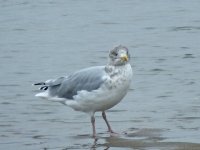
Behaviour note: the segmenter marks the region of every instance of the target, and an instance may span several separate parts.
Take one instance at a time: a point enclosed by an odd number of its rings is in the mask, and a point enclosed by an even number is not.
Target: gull
[[[130,55],[127,47],[120,45],[109,51],[108,63],[104,66],[96,66],[83,69],[69,75],[60,77],[56,79],[51,79],[44,82],[35,83],[34,85],[40,85],[40,88],[43,92],[37,94],[34,96],[54,101],[57,101],[70,107],[77,111],[85,112],[85,113],[89,114],[91,118],[93,137],[96,137],[95,120],[94,116],[95,112],[102,112],[102,116],[108,128],[108,132],[111,134],[114,133],[107,119],[105,111],[111,108],[120,102],[128,92],[132,78],[132,69],[130,63],[129,64],[130,59]]]

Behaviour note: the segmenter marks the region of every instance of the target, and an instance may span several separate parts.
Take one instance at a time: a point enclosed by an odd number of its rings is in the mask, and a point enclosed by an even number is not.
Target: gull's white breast
[[[112,71],[104,76],[104,82],[100,88],[99,89],[88,92],[89,91],[79,91],[77,95],[75,97],[74,95],[74,100],[66,101],[66,104],[74,109],[78,111],[89,112],[103,111],[109,109],[119,103],[126,94],[128,92],[132,78],[132,69],[130,64],[126,64],[125,66],[120,66],[110,69],[114,69]]]

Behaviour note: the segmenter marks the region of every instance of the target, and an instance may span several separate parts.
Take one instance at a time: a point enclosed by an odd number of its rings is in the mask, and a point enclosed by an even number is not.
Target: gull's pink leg
[[[106,115],[104,111],[102,112],[102,116],[105,121],[108,128],[108,131],[111,133],[115,133],[112,129],[106,117]]]
[[[94,115],[91,116],[91,120],[93,131],[93,136],[95,139],[96,135],[95,122],[95,119]]]

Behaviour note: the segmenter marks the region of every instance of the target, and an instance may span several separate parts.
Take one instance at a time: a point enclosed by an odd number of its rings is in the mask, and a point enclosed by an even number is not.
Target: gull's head
[[[124,65],[128,63],[130,59],[130,55],[128,51],[128,48],[124,46],[120,45],[114,48],[115,49],[110,50],[109,55],[109,63],[110,65],[119,66]]]

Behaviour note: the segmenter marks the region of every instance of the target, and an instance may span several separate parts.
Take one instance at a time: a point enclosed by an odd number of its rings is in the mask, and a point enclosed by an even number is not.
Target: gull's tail
[[[36,94],[35,96],[40,98],[49,100],[62,103],[66,105],[65,103],[66,99],[64,98],[59,98],[57,95],[57,90],[59,87],[61,83],[61,82],[64,78],[65,77],[60,77],[62,78],[59,78],[55,80],[48,80],[45,82],[40,82],[32,84],[35,86],[40,86],[39,90],[42,90],[42,92]]]
[[[32,84],[35,86],[39,86],[37,85],[42,86],[38,89],[41,90],[45,91],[44,92],[38,93],[34,96],[42,98],[47,99],[48,99],[49,95],[47,90],[48,88],[48,84],[47,86],[45,82],[40,82]]]

